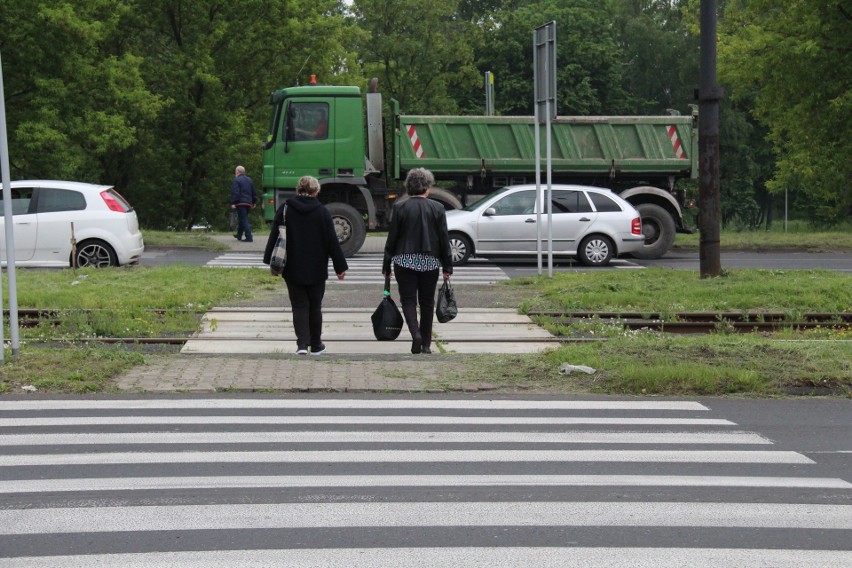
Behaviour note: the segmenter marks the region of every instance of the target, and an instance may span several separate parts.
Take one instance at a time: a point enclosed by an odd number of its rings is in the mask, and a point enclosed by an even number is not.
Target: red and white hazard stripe
[[[411,142],[413,147],[415,156],[422,159],[424,155],[423,149],[417,135],[414,125],[409,125],[407,131]]]
[[[670,139],[676,158],[680,159],[685,158],[685,154],[678,136],[676,126],[674,125],[668,125],[668,135]]]

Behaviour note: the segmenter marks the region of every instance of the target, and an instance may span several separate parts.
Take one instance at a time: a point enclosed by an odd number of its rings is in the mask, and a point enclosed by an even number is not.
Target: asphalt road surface
[[[722,268],[747,268],[784,269],[792,270],[821,269],[852,273],[852,253],[758,252],[735,251],[721,253]],[[247,262],[259,264],[262,256],[261,252],[214,252],[191,249],[148,249],[143,255],[141,265],[159,265],[180,262],[197,265],[216,264],[222,266],[238,266]],[[666,254],[663,258],[649,261],[630,258],[618,259],[608,268],[591,269],[573,262],[557,262],[554,267],[555,271],[587,270],[616,270],[654,266],[688,270],[699,270],[699,256],[697,251],[680,251],[676,250]],[[468,266],[475,267],[498,267],[510,278],[525,276],[537,273],[537,260],[475,259]],[[373,258],[376,254],[357,254],[354,260]],[[543,261],[543,272],[547,273],[547,257]]]
[[[380,568],[486,566],[494,568],[595,566],[668,567],[696,566],[849,567],[852,560],[852,400],[617,399],[600,397],[546,398],[415,396],[222,397],[60,398],[0,399],[0,564],[4,567],[180,566],[211,567],[256,566]]]

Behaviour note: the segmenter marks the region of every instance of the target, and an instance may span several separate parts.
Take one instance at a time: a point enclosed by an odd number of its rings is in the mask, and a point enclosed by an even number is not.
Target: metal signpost
[[[494,116],[494,76],[492,72],[486,70],[485,75],[485,83],[486,99],[485,116]]]
[[[13,213],[11,201],[8,143],[6,124],[5,101],[2,67],[2,57],[0,57],[0,175],[2,182],[3,211],[5,222],[5,237],[9,298],[10,330],[12,356],[17,355],[19,351],[18,322],[18,314],[15,263]],[[4,349],[5,345],[3,334],[2,317],[0,317],[0,362],[4,361]],[[0,308],[2,308],[2,279],[0,279]]]
[[[552,21],[535,29],[533,35],[534,69],[535,127],[537,226],[537,246],[538,274],[542,275],[542,203],[547,203],[548,235],[548,276],[552,278],[553,274],[552,211],[552,162],[551,139],[551,121],[557,117],[556,98],[556,22]],[[546,201],[543,200],[541,184],[540,151],[540,127],[544,123],[546,134],[546,168],[547,186]]]

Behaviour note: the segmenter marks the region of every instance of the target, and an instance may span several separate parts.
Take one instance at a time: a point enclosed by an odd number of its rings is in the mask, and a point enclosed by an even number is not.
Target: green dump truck
[[[374,79],[365,98],[358,87],[308,85],[273,91],[270,101],[274,109],[263,159],[263,192],[274,192],[276,205],[293,194],[298,178],[308,174],[318,178],[322,187],[320,198],[330,210],[345,255],[352,256],[362,247],[367,231],[385,229],[395,199],[402,196],[402,181],[409,170],[420,166],[431,170],[440,183],[429,195],[449,209],[458,208],[506,185],[535,183],[535,129],[533,117],[485,116],[413,116],[401,114],[393,101],[391,148],[386,148],[381,96]],[[684,191],[676,186],[677,180],[697,177],[697,114],[690,116],[637,116],[559,117],[552,123],[552,179],[554,183],[578,183],[610,188],[639,209],[646,241],[641,258],[659,258],[671,248],[676,232],[691,232],[683,220]]]

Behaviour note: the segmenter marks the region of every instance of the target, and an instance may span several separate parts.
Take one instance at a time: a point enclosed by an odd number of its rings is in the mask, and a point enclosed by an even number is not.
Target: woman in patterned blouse
[[[394,205],[384,253],[382,272],[386,278],[390,276],[392,261],[394,274],[398,285],[403,315],[412,337],[411,353],[430,353],[432,324],[439,269],[443,269],[443,280],[448,280],[453,271],[445,210],[443,205],[427,198],[434,181],[433,173],[421,167],[408,172],[405,183],[409,199],[402,200]],[[420,308],[420,322],[417,317],[418,304]]]

